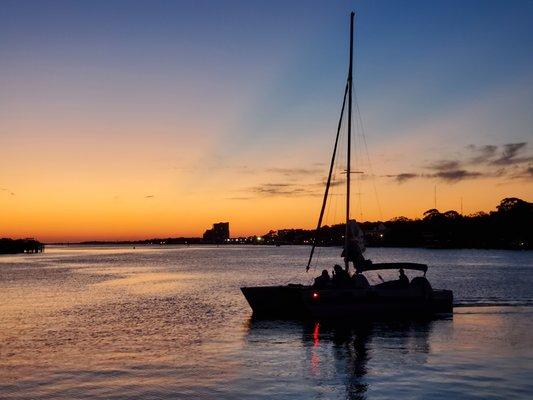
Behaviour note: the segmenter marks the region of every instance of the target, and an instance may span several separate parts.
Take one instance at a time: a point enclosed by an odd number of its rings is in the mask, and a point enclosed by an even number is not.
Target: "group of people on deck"
[[[359,273],[354,273],[351,277],[349,273],[339,265],[335,265],[332,272],[332,276],[330,276],[328,270],[324,269],[319,277],[315,278],[313,286],[318,289],[333,288],[358,288],[362,289],[371,287],[365,276]]]
[[[339,265],[335,265],[332,272],[332,277],[325,268],[320,275],[314,281],[313,287],[317,289],[336,288],[344,288],[365,289],[371,287],[367,279],[362,273],[356,272],[352,275],[345,269],[344,269]],[[394,284],[389,286],[397,288],[405,288],[409,287],[409,280],[402,267],[399,270],[399,280],[387,282],[387,284]]]
[[[364,289],[370,287],[369,280],[360,272],[364,270],[364,266],[373,262],[364,258],[363,253],[365,250],[362,232],[355,220],[349,220],[347,230],[347,240],[345,248],[341,256],[344,257],[345,266],[344,270],[340,265],[335,265],[332,272],[332,276],[330,276],[328,270],[324,269],[319,277],[315,278],[313,286],[318,289],[334,287],[335,288],[351,288]],[[409,280],[402,268],[399,269],[399,279],[396,281],[388,282],[399,288],[404,288],[409,286]],[[354,274],[350,276],[349,269],[351,261],[355,270]]]

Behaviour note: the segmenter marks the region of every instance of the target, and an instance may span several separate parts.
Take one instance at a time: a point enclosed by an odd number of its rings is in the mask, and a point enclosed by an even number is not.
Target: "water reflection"
[[[35,257],[0,257],[0,399],[84,398],[99,399],[205,398],[210,399],[365,399],[418,398],[423,399],[530,398],[533,388],[531,381],[533,361],[533,307],[461,307],[455,309],[453,321],[376,322],[371,324],[340,325],[248,320],[251,311],[239,290],[240,286],[265,285],[302,280],[301,270],[292,268],[308,255],[308,248],[293,246],[276,248],[259,246],[209,248],[117,249],[69,248],[61,251],[52,249]],[[472,304],[533,304],[532,254],[521,252],[468,251],[439,251],[415,249],[370,249],[372,259],[411,260],[435,265],[431,272],[431,280],[435,287],[453,287],[458,302]],[[325,249],[332,262],[339,256],[334,249]]]
[[[333,346],[332,351],[335,358],[335,365],[338,373],[345,377],[346,396],[350,399],[365,399],[368,387],[368,383],[364,380],[367,373],[367,365],[370,358],[370,342],[372,338],[373,326],[369,324],[346,325],[346,324],[327,325],[316,322],[314,327],[319,327],[323,332],[322,337],[326,337],[330,336]],[[318,337],[320,341],[320,335]]]
[[[307,384],[317,387],[315,398],[323,398],[330,397],[331,393],[344,392],[343,398],[358,400],[366,399],[372,384],[368,377],[370,371],[374,375],[383,369],[397,368],[397,373],[415,361],[420,368],[427,363],[431,348],[430,344],[434,321],[429,320],[407,321],[384,321],[345,323],[321,321],[305,323],[282,321],[270,321],[250,319],[247,323],[246,343],[257,351],[268,349],[269,354],[275,353],[279,356],[303,358],[304,364],[300,373]],[[299,340],[301,354],[296,354],[288,349],[289,344],[293,346]]]

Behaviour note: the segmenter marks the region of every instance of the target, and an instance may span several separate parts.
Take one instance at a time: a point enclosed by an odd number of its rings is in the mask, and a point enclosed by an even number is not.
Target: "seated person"
[[[363,274],[359,273],[355,273],[351,278],[352,282],[352,286],[357,289],[365,289],[370,287],[370,285],[367,279]]]
[[[349,287],[351,286],[350,277],[348,273],[339,265],[335,265],[334,268],[332,282],[334,287]]]
[[[321,275],[316,278],[315,278],[314,282],[313,287],[319,289],[324,288],[330,285],[331,283],[331,279],[328,271],[324,269],[321,274]]]
[[[409,280],[404,271],[403,268],[400,268],[399,273],[399,287],[403,288],[407,288],[409,285]]]
[[[380,278],[383,282],[375,286],[376,288],[383,289],[404,289],[409,287],[409,280],[404,271],[403,268],[400,268],[399,273],[399,279],[397,280],[387,281],[383,281],[383,277],[382,279],[380,275]]]

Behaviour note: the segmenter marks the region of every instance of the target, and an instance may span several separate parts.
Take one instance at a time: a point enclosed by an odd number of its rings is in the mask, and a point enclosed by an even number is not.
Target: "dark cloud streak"
[[[440,160],[428,165],[428,168],[433,170],[440,171],[455,170],[459,168],[461,164],[459,161],[455,160]]]
[[[314,190],[309,188],[302,185],[285,183],[268,183],[260,185],[250,188],[249,191],[258,195],[267,197],[278,196],[292,197],[299,196],[303,196],[314,195],[316,194]]]
[[[479,172],[463,170],[464,169],[454,169],[450,170],[440,171],[434,174],[428,176],[433,177],[444,181],[451,182],[456,182],[468,179],[478,178],[484,176],[484,174]]]
[[[489,177],[507,179],[531,179],[532,173],[531,165],[525,166],[524,164],[533,162],[533,157],[526,154],[527,148],[527,142],[518,142],[516,143],[507,143],[500,147],[495,145],[476,145],[472,144],[467,146],[468,154],[458,159],[441,159],[425,165],[425,169],[431,171],[430,173],[424,172],[417,173],[409,172],[385,176],[396,180],[396,182],[401,183],[417,178],[436,179],[450,183],[454,183],[465,180],[485,177]],[[468,168],[472,166],[475,170]]]
[[[265,171],[280,174],[286,176],[304,176],[315,175],[324,171],[314,168],[269,168]]]
[[[401,174],[389,175],[385,175],[385,177],[390,178],[394,178],[398,183],[402,183],[416,178],[420,177],[420,175],[415,173],[399,173]]]
[[[492,165],[511,165],[523,163],[532,161],[533,157],[518,157],[525,151],[527,146],[527,142],[520,142],[518,143],[513,143],[505,144],[501,153],[500,157],[492,161]]]
[[[478,146],[471,144],[473,145],[466,146],[468,150],[474,154],[471,157],[468,161],[468,163],[473,164],[485,163],[488,162],[496,155],[498,147],[494,145],[486,145]]]

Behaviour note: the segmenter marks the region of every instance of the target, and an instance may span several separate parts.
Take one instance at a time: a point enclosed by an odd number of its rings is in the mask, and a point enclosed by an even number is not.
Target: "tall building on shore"
[[[222,243],[226,241],[230,237],[229,226],[229,222],[220,222],[218,223],[214,223],[212,228],[205,231],[203,235],[204,242],[217,243]]]

